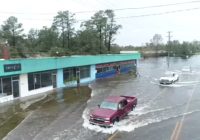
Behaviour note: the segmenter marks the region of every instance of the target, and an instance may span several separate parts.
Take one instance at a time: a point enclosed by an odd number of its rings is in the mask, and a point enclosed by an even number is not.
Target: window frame
[[[38,89],[47,87],[52,86],[53,86],[52,75],[53,74],[56,72],[54,70],[50,70],[48,71],[44,71],[38,72],[28,73],[28,90],[30,91]],[[49,84],[48,84],[44,86],[43,85],[42,74],[43,74],[45,73],[49,73],[49,78],[51,78],[46,81],[50,81]],[[33,86],[30,85],[32,82]],[[31,78],[33,79],[30,79]]]

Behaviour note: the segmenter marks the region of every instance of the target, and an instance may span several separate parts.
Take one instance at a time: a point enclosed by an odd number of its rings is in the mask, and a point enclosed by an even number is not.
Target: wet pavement
[[[23,113],[18,116],[22,116],[15,124],[21,122],[15,129],[8,134],[5,138],[10,140],[17,139],[32,139],[39,140],[43,139],[58,140],[103,140],[107,139],[112,140],[165,140],[200,140],[199,132],[200,128],[200,122],[198,121],[200,117],[200,63],[198,62],[200,56],[195,56],[188,59],[174,58],[170,58],[170,64],[168,69],[166,57],[145,59],[139,61],[138,70],[139,74],[136,78],[134,75],[127,74],[108,79],[98,80],[90,84],[90,88],[86,87],[82,87],[79,91],[76,88],[72,89],[60,89],[49,95],[45,98],[39,101],[25,109],[19,106],[16,112]],[[99,104],[109,95],[125,95],[136,96],[138,99],[138,104],[135,110],[130,113],[126,118],[117,123],[111,128],[103,128],[98,126],[90,125],[88,120],[90,111]],[[179,80],[177,83],[170,85],[159,85],[158,79],[162,76],[174,73],[173,72],[179,73]],[[187,72],[181,70],[185,66],[191,66],[191,71]],[[9,116],[9,113],[5,115]]]
[[[90,97],[91,89],[87,87],[82,87],[78,90],[73,88],[69,89],[58,89],[44,97],[37,98],[37,99],[34,103],[27,107],[25,108],[21,106],[27,102],[20,102],[20,101],[12,104],[8,110],[5,110],[4,113],[9,115],[9,109],[13,110],[14,107],[15,109],[16,110],[11,112],[11,116],[14,115],[14,118],[12,118],[12,121],[15,121],[21,118],[25,119],[16,127],[16,128],[7,135],[4,139],[37,139],[38,136],[39,138],[39,133],[45,135],[45,133],[40,133],[45,130],[44,129],[48,128],[50,124],[54,123],[58,120],[62,120],[62,117],[68,116],[66,117],[72,116],[72,120],[68,118],[69,122],[59,122],[62,124],[72,125],[74,123],[75,115],[71,115],[75,112],[78,114],[81,114],[81,108],[83,110],[87,101]],[[7,122],[8,120],[7,126],[12,126],[13,124],[8,118]],[[17,116],[14,114],[18,114],[21,113],[27,114],[26,115],[22,117],[21,115]],[[43,139],[49,138],[48,137],[48,135],[43,137]],[[57,128],[61,128],[60,124]],[[2,125],[2,130],[4,130],[4,128]],[[64,127],[67,125],[63,125]]]
[[[0,139],[1,139],[9,132],[17,126],[21,121],[25,119],[25,118],[30,112],[30,110],[34,110],[41,104],[37,101],[40,101],[46,97],[46,94],[41,94],[43,95],[37,95],[37,96],[20,99],[15,100],[13,101],[7,102],[5,103],[0,105]],[[37,102],[37,105],[32,104],[35,102]]]

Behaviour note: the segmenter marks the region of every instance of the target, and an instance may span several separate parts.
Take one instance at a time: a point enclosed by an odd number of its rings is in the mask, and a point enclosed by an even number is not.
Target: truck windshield
[[[117,110],[118,104],[116,103],[104,101],[104,102],[101,103],[100,108],[109,109],[113,110]]]

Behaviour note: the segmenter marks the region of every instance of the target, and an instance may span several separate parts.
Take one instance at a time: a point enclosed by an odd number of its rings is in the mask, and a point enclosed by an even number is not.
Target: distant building
[[[132,54],[136,53],[137,55],[138,51],[120,51],[120,54]]]
[[[83,56],[72,56],[60,57],[38,58],[20,59],[0,60],[0,103],[3,102],[12,100],[16,98],[28,96],[37,94],[49,91],[55,88],[68,87],[76,86],[79,84],[88,83],[96,79],[101,78],[111,77],[119,74],[128,73],[129,71],[136,70],[137,61],[140,57],[140,53],[130,53],[128,54],[117,54],[99,55],[91,56],[93,55]],[[77,79],[79,80],[77,83]]]

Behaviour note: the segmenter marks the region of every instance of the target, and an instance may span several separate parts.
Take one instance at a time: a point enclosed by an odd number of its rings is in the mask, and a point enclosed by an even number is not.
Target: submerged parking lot
[[[2,122],[7,122],[7,124],[2,123],[1,129],[5,130],[6,126],[13,125],[12,121],[15,121],[13,128],[16,124],[18,126],[9,133],[4,139],[33,139],[37,140],[44,139],[48,139],[91,140],[105,140],[103,139],[116,140],[124,139],[131,140],[142,140],[140,139],[149,140],[186,140],[191,139],[196,140],[200,139],[199,135],[200,125],[198,119],[200,116],[200,65],[198,62],[199,56],[195,56],[188,59],[174,58],[170,58],[170,63],[168,67],[166,58],[151,58],[139,61],[138,68],[138,76],[136,77],[130,74],[122,75],[108,79],[97,80],[90,84],[89,87],[82,87],[79,89],[59,89],[54,91],[33,104],[24,108],[25,102],[20,102],[10,106],[10,108],[6,109],[1,106],[1,111],[4,115]],[[115,126],[111,128],[103,128],[98,126],[90,125],[88,120],[90,111],[99,104],[109,95],[123,95],[136,96],[138,99],[138,104],[135,110],[130,113],[125,119],[115,124]],[[175,72],[179,75],[179,81],[171,85],[160,85],[158,81],[159,78],[164,75],[169,75]],[[192,70],[186,72],[181,69],[185,66],[190,66]],[[19,117],[17,117],[6,119],[6,112],[8,116],[18,114]],[[18,122],[15,118],[19,118]]]

